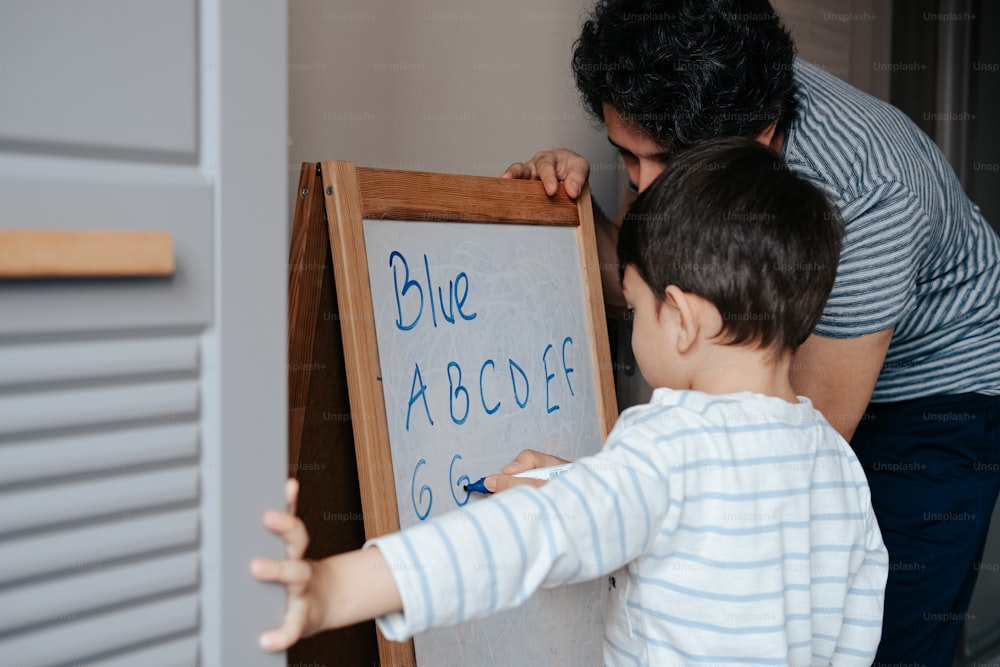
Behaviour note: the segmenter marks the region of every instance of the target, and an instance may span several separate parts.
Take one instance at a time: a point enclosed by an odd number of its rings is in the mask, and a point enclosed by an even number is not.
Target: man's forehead
[[[626,118],[611,106],[605,104],[605,125],[608,141],[619,150],[623,149],[638,155],[649,157],[661,156],[669,153],[670,149],[656,142],[643,127],[635,121]]]

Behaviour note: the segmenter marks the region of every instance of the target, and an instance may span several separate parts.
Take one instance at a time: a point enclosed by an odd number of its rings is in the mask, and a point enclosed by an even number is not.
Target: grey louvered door
[[[23,630],[0,642],[0,655],[13,664],[58,664],[125,645],[182,633],[169,650],[193,665],[197,657],[199,561],[199,441],[198,340],[190,336],[169,339],[13,344],[0,349],[5,394],[0,401],[0,420],[6,442],[0,453],[0,534],[8,536],[0,546],[0,583],[10,586],[0,591],[0,629]],[[156,603],[135,607],[135,601],[156,598]],[[109,608],[110,613],[88,613]]]
[[[263,508],[281,505],[285,469],[286,72],[285,3],[268,0],[4,0],[0,5],[0,229],[157,231],[171,233],[177,268],[171,277],[0,279],[0,664],[4,667],[282,665],[285,657],[264,655],[256,646],[256,634],[279,619],[284,602],[280,590],[251,581],[246,567],[252,554],[280,555],[281,545],[259,525]]]

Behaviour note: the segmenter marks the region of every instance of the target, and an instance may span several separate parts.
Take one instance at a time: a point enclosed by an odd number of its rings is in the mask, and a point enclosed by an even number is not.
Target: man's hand
[[[547,481],[528,478],[513,477],[515,475],[529,470],[568,463],[567,460],[533,450],[522,450],[513,461],[502,469],[502,474],[487,476],[484,481],[484,485],[492,492],[497,492],[505,490],[521,485],[529,485],[537,487],[543,486]]]
[[[565,148],[559,148],[538,152],[529,162],[512,163],[500,177],[518,179],[541,180],[546,193],[550,196],[556,195],[560,181],[564,184],[565,190],[568,196],[574,199],[579,196],[589,177],[590,164],[585,158]]]
[[[590,164],[585,158],[567,149],[558,148],[547,151],[539,151],[529,162],[511,164],[500,177],[506,178],[542,180],[545,191],[551,196],[558,192],[559,182],[563,183],[568,196],[575,199],[581,192],[589,177]],[[629,190],[614,220],[610,220],[594,201],[593,210],[604,297],[608,317],[621,320],[625,311],[625,305],[621,290],[616,247],[618,231],[625,213],[636,197]]]

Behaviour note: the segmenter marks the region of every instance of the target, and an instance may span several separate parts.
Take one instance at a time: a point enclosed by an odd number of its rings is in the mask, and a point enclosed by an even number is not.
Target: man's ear
[[[698,340],[701,324],[698,317],[698,305],[693,296],[685,292],[675,285],[668,285],[665,289],[664,296],[666,302],[663,306],[673,308],[677,314],[677,329],[676,334],[677,352],[682,354],[688,351]]]

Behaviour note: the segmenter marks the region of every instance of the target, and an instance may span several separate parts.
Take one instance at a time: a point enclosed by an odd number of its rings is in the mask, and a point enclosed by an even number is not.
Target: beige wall
[[[585,113],[575,89],[569,65],[572,46],[591,0],[508,0],[502,3],[473,3],[454,0],[291,0],[289,4],[289,217],[293,208],[300,162],[343,158],[365,166],[498,176],[512,161],[525,160],[544,147],[567,146],[586,156],[593,164],[592,186],[596,200],[606,209],[615,210],[623,185],[618,158],[606,141],[603,130]],[[802,55],[865,90],[886,98],[889,76],[874,64],[888,61],[888,28],[892,0],[773,0],[790,27]]]
[[[791,31],[800,56],[823,67],[836,76],[861,89],[885,100],[889,100],[891,31],[892,15],[892,0],[772,0],[772,4]]]
[[[585,155],[594,165],[592,187],[596,199],[606,208],[616,208],[620,186],[618,160],[603,131],[584,111],[574,86],[569,65],[572,47],[590,0],[507,0],[501,3],[468,3],[437,0],[402,2],[395,0],[291,0],[289,8],[289,144],[289,184],[294,197],[300,162],[343,158],[365,166],[496,176],[512,162],[526,160],[542,148],[565,146]]]

